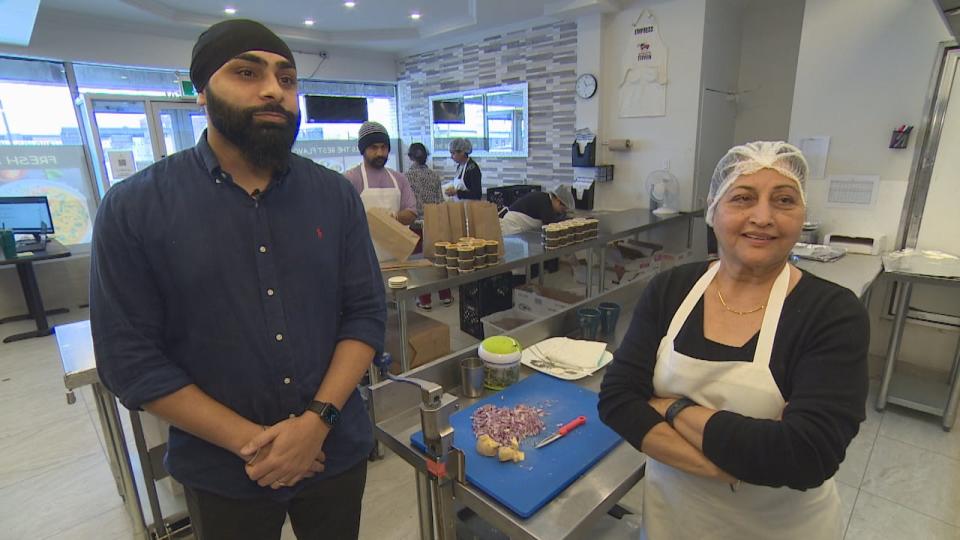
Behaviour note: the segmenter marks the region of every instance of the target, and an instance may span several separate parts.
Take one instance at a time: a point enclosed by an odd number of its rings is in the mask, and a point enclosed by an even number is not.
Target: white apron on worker
[[[785,487],[775,488],[742,483],[734,493],[725,483],[690,474],[648,458],[646,467],[643,509],[643,538],[652,540],[713,538],[720,539],[775,538],[779,540],[840,539],[842,535],[841,505],[836,486],[832,477],[817,488],[801,491]],[[675,351],[674,340],[688,317],[701,298],[720,267],[717,262],[700,278],[674,315],[667,333],[660,342],[654,376],[655,394],[661,396],[685,396],[708,408],[731,411],[757,419],[775,419],[781,416],[785,402],[769,368],[774,339],[789,284],[789,265],[785,265],[769,295],[753,362],[711,361],[690,357]]]
[[[507,210],[506,214],[500,219],[501,231],[505,235],[531,231],[539,231],[542,225],[542,221],[521,212]]]
[[[378,208],[385,209],[393,215],[398,214],[400,210],[401,198],[401,192],[397,180],[389,169],[384,168],[393,183],[393,187],[387,188],[370,188],[366,171],[365,163],[361,163],[360,167],[363,184],[363,191],[359,194],[365,210],[369,210],[373,208]],[[382,249],[375,240],[373,243],[378,260],[382,262],[393,258],[386,249]]]
[[[452,195],[447,195],[446,190],[451,187],[459,191],[466,190],[467,188],[464,180],[464,176],[466,169],[466,163],[462,164],[463,165],[458,164],[458,168],[454,177],[446,182],[442,186],[442,193],[445,201],[455,201],[460,200],[456,194]]]

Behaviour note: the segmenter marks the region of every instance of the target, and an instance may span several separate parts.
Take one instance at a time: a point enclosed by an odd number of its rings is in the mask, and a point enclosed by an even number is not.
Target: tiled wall
[[[478,42],[459,45],[400,59],[398,85],[401,115],[401,132],[404,144],[428,141],[430,134],[429,96],[442,93],[527,82],[529,106],[529,158],[475,158],[483,172],[484,183],[545,183],[572,179],[571,150],[575,128],[575,96],[577,29],[576,22],[558,22],[494,36]],[[446,151],[439,148],[432,157],[434,168],[451,177],[455,167]]]

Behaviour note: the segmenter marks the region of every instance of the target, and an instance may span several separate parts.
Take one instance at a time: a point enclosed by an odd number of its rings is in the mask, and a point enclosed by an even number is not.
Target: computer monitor
[[[51,234],[55,232],[47,196],[25,196],[23,197],[0,197],[0,227],[11,230],[16,234],[31,234],[36,235]]]

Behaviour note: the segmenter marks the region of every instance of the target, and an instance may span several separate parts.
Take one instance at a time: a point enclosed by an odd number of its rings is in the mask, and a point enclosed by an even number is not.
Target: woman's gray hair
[[[462,152],[467,155],[471,154],[473,148],[471,142],[465,138],[459,137],[451,140],[449,147],[449,151],[453,153],[458,152]]]

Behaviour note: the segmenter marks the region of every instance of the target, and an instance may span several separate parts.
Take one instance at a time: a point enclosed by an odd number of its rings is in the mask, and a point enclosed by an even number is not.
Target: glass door
[[[88,94],[78,99],[87,133],[95,154],[94,165],[101,196],[114,184],[170,154],[194,146],[206,126],[206,119],[202,108],[193,101],[188,99]]]
[[[151,101],[153,115],[161,131],[159,137],[162,144],[160,157],[162,158],[177,152],[193,147],[197,142],[207,126],[207,120],[203,108],[194,102],[184,103],[176,103]]]

